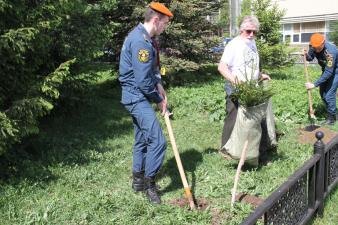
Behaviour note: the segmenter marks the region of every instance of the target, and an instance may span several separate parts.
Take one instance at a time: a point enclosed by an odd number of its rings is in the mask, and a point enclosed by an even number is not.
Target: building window
[[[306,42],[306,43],[310,41],[310,38],[313,33],[302,33],[301,36],[301,41],[302,43]]]
[[[298,33],[300,32],[300,23],[297,23],[293,24],[293,32]]]
[[[284,31],[292,31],[292,24],[284,24]]]
[[[307,33],[324,32],[325,30],[325,23],[324,21],[320,21],[318,22],[314,22],[302,23],[301,30],[302,33]]]
[[[290,41],[291,44],[293,44],[308,43],[312,34],[317,32],[320,33],[325,34],[326,32],[325,28],[326,29],[325,23],[324,21],[321,21],[317,22],[298,23],[290,24],[284,24],[283,27],[283,41]]]

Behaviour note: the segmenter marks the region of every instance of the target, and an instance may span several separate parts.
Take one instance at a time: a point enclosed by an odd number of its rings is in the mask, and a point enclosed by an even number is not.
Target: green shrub
[[[251,81],[242,82],[238,84],[235,85],[234,91],[231,95],[232,100],[238,100],[239,104],[245,107],[250,107],[262,104],[263,103],[267,102],[270,97],[272,97],[273,93],[271,88],[264,85],[263,81],[249,80]]]

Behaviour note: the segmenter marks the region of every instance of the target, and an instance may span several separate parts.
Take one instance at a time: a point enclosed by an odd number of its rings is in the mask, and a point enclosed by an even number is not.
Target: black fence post
[[[319,203],[317,211],[318,215],[321,216],[323,215],[324,203],[324,181],[325,175],[324,171],[325,163],[325,145],[322,140],[323,136],[324,138],[324,133],[320,131],[319,130],[316,134],[317,141],[314,145],[314,152],[315,154],[319,154],[321,157],[317,168],[316,169],[316,192],[315,190],[316,196],[315,200]]]

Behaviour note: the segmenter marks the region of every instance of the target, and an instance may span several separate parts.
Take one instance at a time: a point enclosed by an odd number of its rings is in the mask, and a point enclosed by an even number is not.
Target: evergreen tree
[[[214,34],[217,30],[217,25],[206,20],[206,16],[219,9],[221,3],[217,1],[187,0],[169,0],[162,1],[174,14],[171,24],[164,33],[160,36],[159,41],[162,57],[161,55],[162,64],[172,71],[187,70],[193,70],[198,69],[200,64],[210,59],[209,53],[209,49],[219,41]],[[128,1],[117,1],[117,4],[112,7],[108,4],[105,5],[105,10],[104,17],[111,23],[113,28],[110,33],[110,40],[107,44],[107,48],[111,50],[118,56],[125,37],[138,23],[143,22],[143,15],[147,6],[151,1],[126,0]]]
[[[330,30],[329,37],[329,41],[333,42],[337,47],[338,45],[338,21],[332,21],[334,22],[330,23]]]
[[[76,70],[83,63],[97,59],[97,55],[102,54],[103,48],[115,54],[113,61],[117,61],[124,38],[139,22],[143,22],[143,15],[146,7],[151,1],[131,0],[87,0],[55,1],[51,0],[41,1],[1,0],[0,5],[0,129],[0,155],[13,144],[19,142],[23,138],[31,134],[38,133],[38,123],[40,118],[48,114],[63,99],[71,97],[73,92],[82,87],[88,77],[76,76]],[[213,36],[217,26],[206,20],[206,16],[218,10],[220,2],[216,1],[188,0],[168,0],[163,2],[174,12],[174,18],[167,32],[160,37],[160,45],[162,56],[162,64],[173,71],[198,69],[199,65],[209,59],[209,48],[217,43]]]
[[[107,26],[102,20],[101,8],[93,0],[51,1],[53,0],[39,1],[4,0],[0,2],[0,121],[0,156],[13,144],[19,142],[22,138],[38,132],[38,119],[49,113],[61,98],[66,97],[65,93],[71,93],[84,82],[84,78],[75,77],[73,72],[76,59],[78,63],[89,61],[94,57],[96,52],[101,49],[104,42],[104,33]]]

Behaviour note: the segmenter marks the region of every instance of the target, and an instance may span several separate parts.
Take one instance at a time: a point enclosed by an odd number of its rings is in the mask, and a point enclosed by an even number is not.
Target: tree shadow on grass
[[[320,102],[317,102],[315,103],[313,108],[314,108],[316,118],[318,119],[322,119],[326,118],[327,114],[327,111],[325,106],[323,102],[322,101],[321,99]]]
[[[109,80],[103,83],[92,85],[84,96],[84,103],[76,108],[72,108],[71,113],[63,114],[54,114],[48,118],[41,119],[40,130],[38,135],[27,138],[0,157],[0,181],[13,183],[25,179],[34,181],[42,181],[46,182],[55,179],[57,179],[48,168],[51,165],[61,164],[69,166],[87,164],[95,159],[91,156],[91,151],[101,152],[121,150],[122,146],[118,143],[114,146],[107,144],[110,140],[118,138],[124,135],[129,135],[132,129],[132,124],[128,113],[120,103],[120,89],[116,84],[116,80]]]
[[[221,77],[217,69],[217,65],[215,64],[206,64],[208,65],[203,65],[196,71],[179,71],[175,73],[169,74],[163,77],[162,80],[165,87],[167,89],[170,87],[182,87],[180,86],[188,87],[186,86],[198,87],[202,86],[209,82],[213,82],[217,80],[221,80]]]
[[[196,178],[195,171],[198,166],[202,163],[203,159],[202,153],[194,149],[189,149],[180,154],[181,161],[186,175],[187,177],[187,173],[191,173],[191,177],[192,181],[188,182],[191,188],[191,191],[194,192],[196,184]],[[176,161],[174,156],[166,162],[163,166],[159,174],[159,178],[163,177],[164,176],[169,176],[171,180],[170,184],[161,190],[162,193],[173,191],[178,189],[182,189],[183,187],[182,181],[180,176]]]
[[[291,75],[286,72],[288,71],[279,70],[277,71],[273,71],[269,73],[271,74],[269,74],[272,79],[277,80],[286,80],[291,79],[292,76],[289,76]]]
[[[275,150],[271,150],[273,151],[268,151],[264,157],[260,157],[258,166],[255,166],[245,163],[242,168],[243,171],[249,171],[254,170],[258,171],[262,169],[270,163],[274,162],[275,161],[279,161],[288,158],[283,154],[279,153]],[[237,163],[232,164],[233,168],[233,169],[237,169],[238,163],[238,161],[235,162]]]

